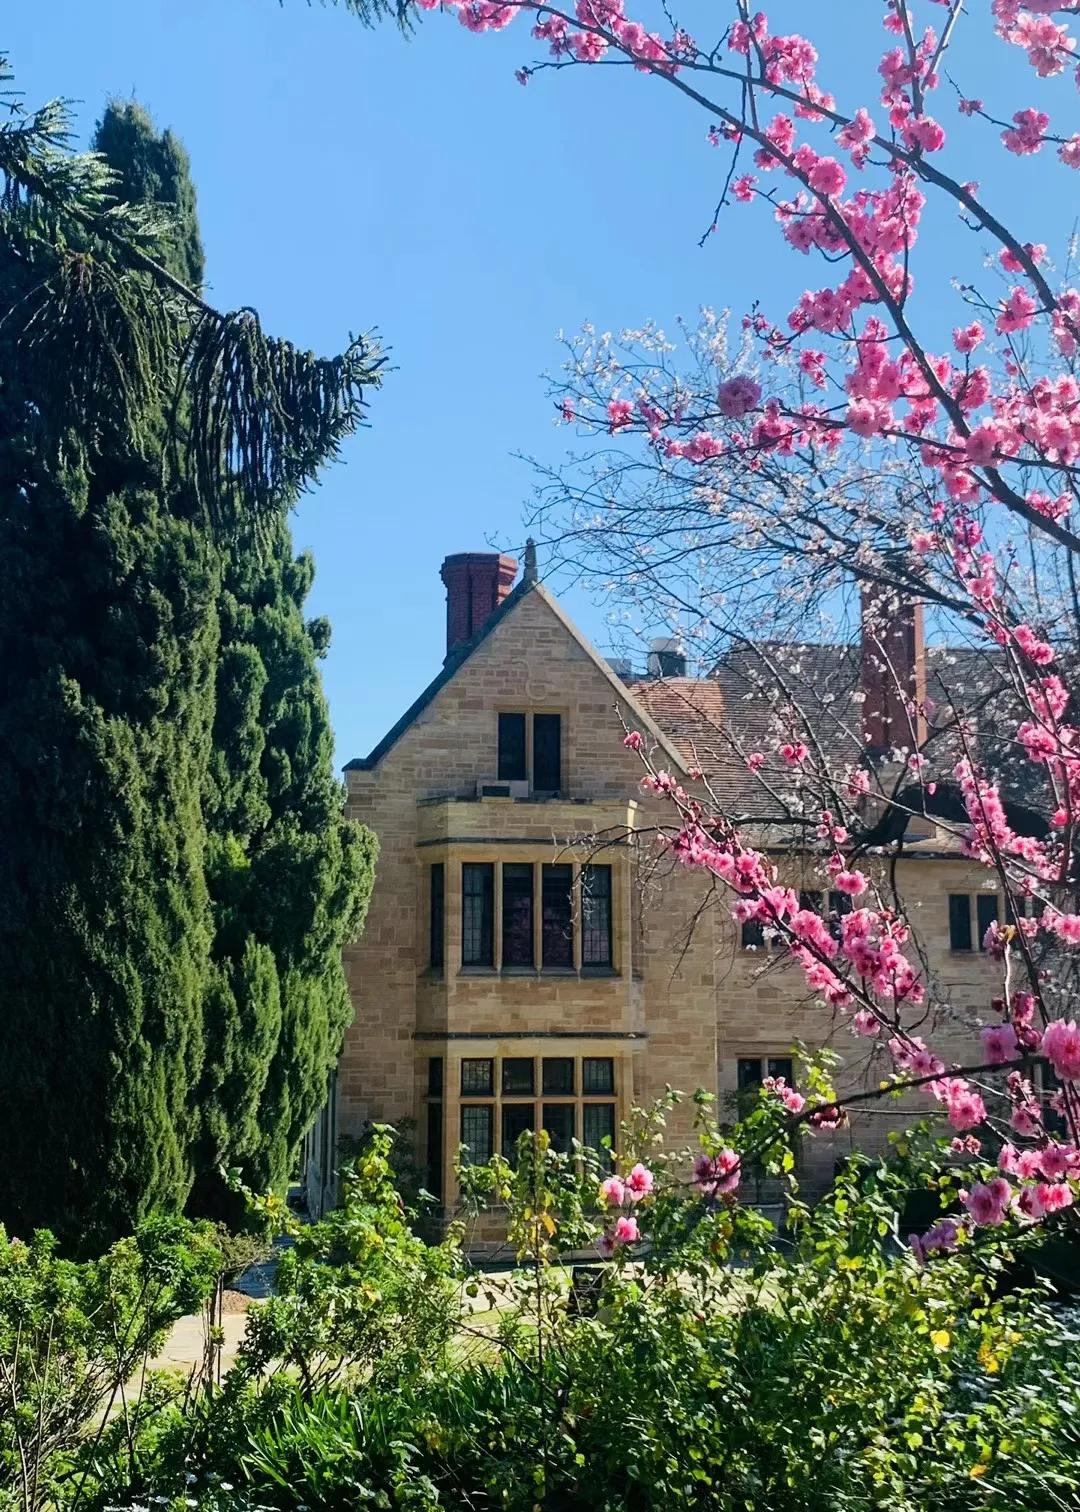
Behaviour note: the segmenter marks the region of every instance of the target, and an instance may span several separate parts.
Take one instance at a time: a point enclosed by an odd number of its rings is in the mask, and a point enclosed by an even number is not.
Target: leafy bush
[[[722,1138],[745,1141],[789,1186],[786,1235],[703,1178],[688,1186],[686,1155],[662,1149],[662,1107],[628,1128],[613,1184],[596,1190],[603,1169],[580,1152],[554,1154],[543,1136],[525,1136],[514,1168],[500,1159],[466,1177],[470,1193],[505,1205],[521,1263],[514,1300],[481,1331],[463,1310],[462,1294],[483,1292],[485,1283],[463,1269],[455,1240],[428,1250],[411,1233],[381,1141],[351,1179],[344,1210],[314,1228],[289,1261],[282,1298],[254,1318],[240,1363],[217,1394],[173,1407],[171,1425],[144,1454],[142,1479],[124,1482],[130,1456],[98,1484],[96,1506],[130,1506],[152,1494],[205,1509],[499,1508],[506,1512],[612,1512],[635,1509],[783,1512],[1060,1512],[1073,1506],[1080,1475],[1080,1405],[1075,1318],[1043,1292],[1006,1287],[1007,1271],[1032,1238],[1019,1227],[962,1230],[955,1248],[923,1258],[897,1241],[899,1216],[915,1191],[942,1212],[954,1207],[959,1180],[929,1136],[909,1135],[889,1160],[852,1159],[841,1171],[828,1198],[812,1209],[801,1203],[788,1150],[768,1145],[768,1108]],[[634,1182],[637,1241],[616,1245],[594,1313],[584,1317],[570,1307],[562,1248],[611,1229],[611,1199]],[[715,1163],[720,1135],[701,1100],[699,1157]]]
[[[116,1243],[97,1261],[76,1262],[59,1257],[53,1235],[41,1230],[27,1244],[0,1232],[0,1494],[27,1511],[77,1496],[76,1456],[85,1451],[86,1430],[112,1415],[132,1433],[143,1407],[130,1401],[127,1389],[177,1318],[200,1308],[212,1292],[222,1266],[222,1254],[210,1225],[194,1225],[179,1219],[158,1219],[145,1222],[132,1237]]]

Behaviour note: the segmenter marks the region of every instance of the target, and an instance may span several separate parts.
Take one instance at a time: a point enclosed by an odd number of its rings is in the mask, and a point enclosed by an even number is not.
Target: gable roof
[[[636,722],[665,752],[675,767],[685,772],[686,763],[679,747],[665,732],[629,686],[622,680],[566,614],[552,594],[537,581],[525,575],[472,639],[456,650],[433,680],[366,757],[353,758],[342,770],[372,770],[397,743],[435,698],[439,691],[451,681],[473,654],[529,594],[536,594],[553,614],[610,685],[618,700],[627,707]]]
[[[723,691],[717,681],[685,677],[666,677],[632,682],[628,685],[641,705],[678,748],[685,764],[692,768],[705,768],[720,753],[725,706]]]

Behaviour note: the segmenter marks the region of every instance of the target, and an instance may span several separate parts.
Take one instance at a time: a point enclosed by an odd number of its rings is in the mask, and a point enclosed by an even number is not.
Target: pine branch
[[[29,116],[9,104],[12,119],[0,127],[0,270],[8,265],[0,286],[0,324],[13,324],[27,390],[58,429],[99,435],[109,416],[118,416],[136,451],[144,450],[152,415],[164,409],[171,418],[168,457],[177,476],[190,484],[210,521],[221,528],[240,515],[263,516],[288,504],[364,420],[367,388],[378,384],[383,360],[372,337],[355,338],[342,355],[324,359],[264,333],[254,310],[220,313],[161,264],[153,253],[171,231],[172,221],[153,206],[122,203],[115,198],[115,175],[99,154],[70,151],[70,118],[66,102],[54,100]]]

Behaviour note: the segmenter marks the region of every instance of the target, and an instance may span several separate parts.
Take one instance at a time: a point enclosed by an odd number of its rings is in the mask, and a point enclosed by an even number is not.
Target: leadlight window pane
[[[854,901],[851,895],[838,890],[829,891],[829,924],[830,932],[834,938],[840,939],[842,934],[841,918],[852,912],[854,907]]]
[[[598,1151],[604,1150],[603,1140],[608,1137],[613,1143],[615,1135],[615,1107],[613,1103],[584,1103],[582,1107],[582,1141],[584,1145]]]
[[[517,1165],[517,1141],[524,1132],[533,1130],[535,1125],[535,1105],[530,1103],[510,1103],[502,1106],[502,1153],[512,1166]]]
[[[582,1090],[584,1095],[602,1095],[614,1093],[614,1063],[612,1058],[593,1058],[585,1057],[582,1063]]]
[[[432,969],[442,969],[444,962],[445,908],[445,864],[440,862],[430,866],[430,921],[429,964]]]
[[[533,938],[533,866],[528,863],[505,863],[502,869],[502,894],[503,906],[502,929],[502,966],[532,967],[534,963]]]
[[[582,966],[610,966],[612,962],[612,868],[608,865],[592,865],[582,867]]]
[[[770,1078],[782,1078],[789,1087],[794,1085],[793,1059],[789,1057],[770,1057],[767,1061],[767,1073]]]
[[[999,918],[998,897],[996,893],[978,893],[976,897],[976,904],[979,949],[984,949],[983,942],[987,931],[993,924],[997,923]]]
[[[444,1063],[442,1057],[429,1057],[428,1064],[427,1093],[429,1097],[441,1097],[443,1093],[444,1077]]]
[[[557,1094],[574,1095],[574,1071],[575,1063],[573,1057],[559,1057],[557,1058],[543,1058],[542,1089],[545,1095]]]
[[[572,866],[564,864],[552,864],[542,866],[542,963],[545,968],[573,968]]]
[[[525,780],[527,776],[526,755],[526,717],[524,713],[500,713],[498,717],[498,779],[504,781]]]
[[[461,1111],[461,1144],[467,1147],[464,1158],[465,1164],[483,1164],[490,1160],[493,1152],[493,1106],[489,1105],[462,1106]]]
[[[427,1143],[426,1182],[427,1188],[434,1196],[441,1197],[443,1192],[443,1104],[439,1102],[430,1102],[427,1108]]]
[[[542,793],[555,793],[561,789],[561,716],[557,714],[538,714],[533,715],[533,790]]]
[[[969,894],[949,894],[948,900],[950,943],[950,948],[955,951],[970,951],[972,946],[971,900]]]
[[[480,966],[489,967],[493,965],[494,879],[494,867],[492,863],[464,863],[462,869],[462,966]]]
[[[494,1091],[493,1072],[493,1062],[490,1058],[480,1059],[462,1059],[461,1066],[461,1095],[466,1096],[492,1096]]]
[[[799,898],[799,905],[800,909],[811,911],[820,915],[823,907],[823,893],[819,890],[809,890],[805,889],[800,891]]]
[[[760,1085],[762,1078],[761,1062],[758,1057],[751,1058],[738,1058],[737,1063],[737,1086],[740,1092]]]
[[[745,920],[741,925],[741,948],[746,949],[758,949],[763,948],[765,940],[763,923],[758,919]]]
[[[534,1092],[534,1060],[530,1058],[506,1058],[501,1061],[502,1075],[502,1091],[504,1096],[522,1095],[532,1096]]]
[[[570,1153],[571,1143],[575,1136],[575,1104],[556,1104],[544,1103],[542,1113],[543,1121],[542,1128],[549,1133],[551,1148],[558,1153]]]

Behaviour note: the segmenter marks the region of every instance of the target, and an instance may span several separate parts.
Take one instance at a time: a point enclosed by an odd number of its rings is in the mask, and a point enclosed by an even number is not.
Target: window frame
[[[501,905],[499,967],[500,971],[534,971],[536,967],[536,891],[535,864],[530,861],[503,861],[499,867],[499,889]],[[515,937],[509,931],[514,927],[514,917],[511,904],[527,899],[528,928],[521,936],[527,947],[523,959],[508,959],[508,943]],[[515,898],[508,895],[508,883],[527,881],[527,891],[519,891]]]
[[[531,712],[531,751],[532,761],[530,780],[532,791],[538,794],[557,794],[563,792],[563,727],[562,714],[554,711],[536,710]],[[550,732],[554,723],[554,759],[552,764],[550,754],[552,743],[547,739],[548,752],[545,756],[545,766],[551,768],[542,772],[540,754],[541,744],[538,734],[538,724],[541,720],[540,728]],[[555,782],[538,780],[540,776],[547,778],[554,776]]]
[[[583,1056],[581,1058],[581,1098],[610,1098],[615,1096],[616,1077],[615,1072],[615,1061],[613,1056]],[[609,1072],[605,1085],[589,1086],[586,1066],[606,1066]]]
[[[972,925],[972,914],[971,893],[948,892],[947,900],[950,952],[958,954],[972,954],[974,947]],[[962,942],[966,935],[966,943]]]
[[[464,1164],[484,1164],[491,1159],[495,1151],[494,1143],[495,1125],[495,1103],[490,1101],[462,1102],[459,1112],[460,1145],[466,1147],[471,1157],[473,1150],[466,1137],[466,1120],[470,1115],[485,1114],[488,1131],[487,1150],[483,1157],[478,1159],[468,1158],[464,1160]]]
[[[527,711],[508,710],[497,712],[497,742],[496,765],[498,781],[529,781],[529,765],[528,760],[529,742],[528,719]]]
[[[563,1057],[541,1057],[541,1095],[545,1098],[576,1098],[577,1074],[577,1057],[573,1056]],[[555,1085],[555,1078],[549,1083],[548,1066],[569,1066],[569,1085]]]
[[[574,891],[575,881],[573,863],[541,863],[539,924],[540,922],[540,966],[542,971],[574,971],[577,951],[577,931],[575,927]],[[556,880],[553,873],[566,873],[567,883],[565,898],[565,926],[556,937],[565,941],[567,960],[548,960],[549,908],[554,912],[554,900],[557,896],[560,912],[564,902],[561,890],[556,895],[554,885],[549,892],[549,882],[553,884],[557,881],[561,889],[561,878]],[[553,922],[556,928],[561,927],[561,920],[557,919]]]
[[[975,920],[978,951],[985,952],[984,937],[991,923],[1001,923],[1001,905],[997,892],[979,891],[975,893]],[[988,916],[990,905],[994,911],[992,919],[988,918],[984,926],[984,916]]]
[[[500,1098],[505,1099],[536,1099],[536,1057],[499,1056],[499,1076]],[[520,1067],[529,1066],[528,1085],[516,1088],[508,1084],[507,1070],[509,1066]]]
[[[459,1094],[462,1099],[495,1098],[495,1056],[486,1057],[463,1057],[460,1062],[459,1075]],[[466,1086],[466,1066],[479,1066],[485,1064],[489,1067],[486,1088],[475,1088]]]
[[[615,970],[614,949],[614,902],[615,898],[614,869],[610,863],[589,863],[581,866],[579,882],[581,906],[581,939],[580,956],[582,972],[606,972]],[[589,937],[589,925],[587,915],[587,905],[590,901],[594,905],[598,903],[606,905],[606,928],[602,925],[598,933],[606,952],[606,959],[589,959],[587,952],[587,941]],[[595,873],[603,873],[606,879],[606,893],[597,892],[592,882]]]
[[[446,869],[445,862],[441,861],[430,864],[428,882],[429,947],[428,970],[441,973],[445,968],[446,906]]]
[[[479,862],[461,861],[461,964],[463,970],[492,970],[495,964],[495,863],[488,861]],[[470,900],[477,900],[481,911],[477,928],[474,932],[466,923]],[[473,877],[486,877],[487,885],[478,892],[469,890],[468,880]],[[479,952],[475,957],[467,954],[472,934],[479,938]]]

